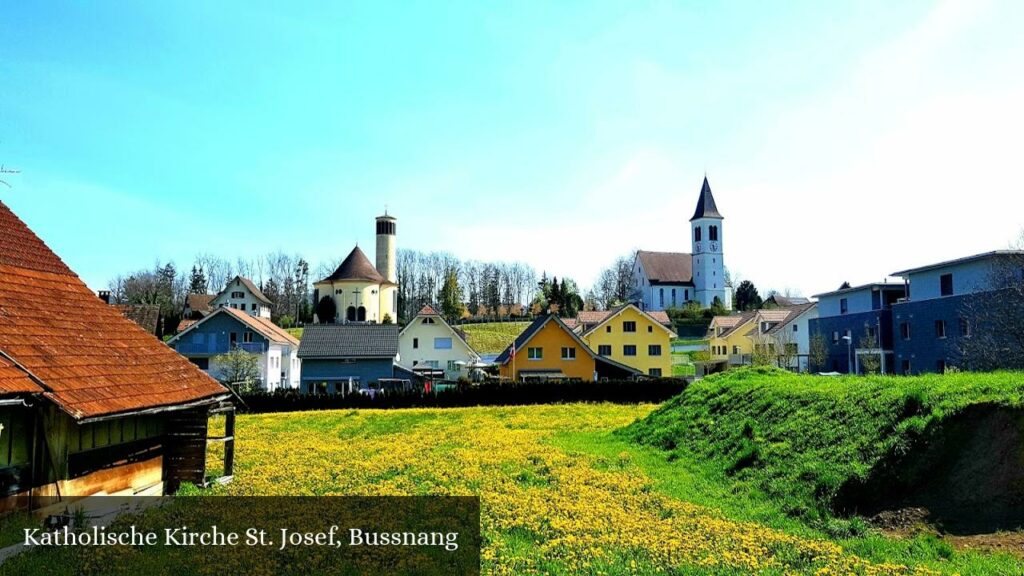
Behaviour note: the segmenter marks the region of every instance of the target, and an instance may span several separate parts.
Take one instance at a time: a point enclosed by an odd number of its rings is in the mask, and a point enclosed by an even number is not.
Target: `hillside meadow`
[[[928,420],[981,400],[1014,403],[1018,386],[994,380],[963,393],[961,380],[906,382],[904,393],[888,392],[882,381],[806,379],[766,372],[748,371],[701,381],[665,405],[574,404],[448,409],[350,410],[252,415],[238,417],[235,481],[203,492],[236,495],[479,495],[482,509],[483,574],[755,574],[786,575],[1024,574],[1024,562],[1010,556],[957,550],[934,534],[891,538],[859,521],[845,519],[824,507],[815,514],[797,512],[799,505],[818,507],[820,478],[806,471],[833,469],[831,478],[867,474],[876,458],[901,441],[881,438],[893,406]],[[2,566],[1,573],[76,573],[54,552],[24,554]],[[131,551],[107,550],[103,562],[79,573],[105,574]],[[867,396],[879,399],[860,408],[823,410],[838,400],[863,402]],[[758,456],[738,467],[739,456],[752,449],[742,439],[750,440]],[[787,451],[770,449],[784,437],[791,443]],[[799,408],[819,412],[817,421]],[[807,420],[802,427],[785,414]],[[905,410],[908,396],[915,409]],[[813,442],[813,429],[823,438]]]

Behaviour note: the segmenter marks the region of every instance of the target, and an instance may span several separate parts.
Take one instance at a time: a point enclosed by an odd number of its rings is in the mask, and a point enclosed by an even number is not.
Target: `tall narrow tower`
[[[397,219],[389,215],[385,211],[385,215],[376,217],[376,270],[389,281],[393,283],[397,282],[396,257],[396,227]]]
[[[708,182],[705,176],[694,215],[691,219],[692,245],[692,268],[696,299],[703,307],[710,307],[717,296],[722,305],[729,306],[726,294],[723,251],[723,216],[719,213]]]

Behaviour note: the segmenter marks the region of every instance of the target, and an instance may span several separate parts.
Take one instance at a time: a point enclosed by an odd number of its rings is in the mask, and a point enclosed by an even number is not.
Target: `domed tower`
[[[397,270],[396,225],[397,219],[389,215],[385,211],[385,215],[376,217],[376,269],[388,282],[397,283]]]
[[[727,293],[723,253],[723,216],[719,213],[708,182],[705,176],[695,212],[691,219],[692,245],[692,266],[696,300],[704,307],[710,307],[717,297],[724,306],[729,306],[729,300]]]

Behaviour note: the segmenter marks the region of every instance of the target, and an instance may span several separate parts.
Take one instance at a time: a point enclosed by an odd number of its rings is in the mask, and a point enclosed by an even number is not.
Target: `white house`
[[[710,307],[717,300],[729,310],[732,306],[732,292],[725,275],[723,240],[723,216],[719,213],[708,182],[705,176],[694,215],[690,220],[692,253],[670,252],[638,251],[633,263],[634,291],[645,311],[656,311],[685,306],[688,302],[695,301],[705,308]]]
[[[760,310],[756,312],[751,337],[756,344],[772,343],[778,351],[789,348],[790,365],[782,367],[801,372],[807,372],[810,348],[810,320],[818,318],[818,306],[816,302],[807,303],[772,309]],[[759,340],[759,335],[764,337]]]
[[[211,299],[209,306],[213,308],[230,308],[239,310],[253,316],[270,319],[271,315],[271,307],[273,303],[268,299],[252,281],[241,276],[237,276],[228,282],[224,289]]]
[[[258,356],[261,386],[266,391],[299,387],[301,379],[301,362],[298,357],[299,340],[264,317],[251,315],[238,308],[222,307],[191,325],[168,341],[169,345],[214,378],[221,379],[223,368],[216,358],[234,349],[240,349]]]
[[[480,356],[469,344],[462,332],[449,325],[430,305],[423,307],[419,312],[399,333],[399,364],[414,371],[443,370],[446,379],[455,379],[469,372],[464,372],[464,366],[480,361]]]

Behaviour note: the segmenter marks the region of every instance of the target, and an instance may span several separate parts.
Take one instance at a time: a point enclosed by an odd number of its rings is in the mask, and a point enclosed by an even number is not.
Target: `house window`
[[[902,362],[901,371],[903,375],[909,375],[911,371],[911,363],[909,359],[903,359]]]
[[[245,311],[246,309],[246,305],[245,303],[241,303],[239,306],[239,308],[241,311]],[[255,306],[253,309],[255,310]]]
[[[447,364],[447,370],[451,372],[451,371],[455,371],[459,368],[458,367],[455,360],[449,360]]]
[[[709,227],[709,241],[713,242],[718,240],[718,228],[715,224]]]
[[[452,348],[452,337],[435,337],[434,340],[434,349],[439,350],[448,349]]]
[[[699,227],[694,228],[694,240],[695,242],[699,242],[702,240],[701,235],[701,227],[697,226]]]
[[[840,336],[838,331],[833,331],[832,336],[832,343],[834,344],[838,344]]]
[[[237,291],[231,293],[231,298],[236,299],[241,299],[245,297],[245,296],[244,292]]]
[[[636,333],[636,321],[623,321],[623,332],[630,333]]]
[[[610,324],[606,326],[606,333],[611,333],[612,331],[612,327]]]
[[[243,334],[243,343],[252,343],[253,341],[253,333],[248,331],[244,333]]]
[[[953,295],[953,276],[950,272],[950,274],[944,274],[940,276],[940,296],[948,296]]]
[[[664,289],[660,287],[659,292],[659,306],[660,308],[664,308],[665,301],[664,296]]]
[[[653,326],[648,325],[647,328],[648,333],[653,333]]]
[[[661,356],[662,352],[662,348],[661,345],[649,345],[648,352],[649,356]]]
[[[960,336],[965,337],[970,337],[970,326],[969,322],[965,319],[961,318],[959,321]]]
[[[935,321],[936,337],[941,339],[946,338],[946,326],[945,321],[940,319]]]
[[[435,323],[434,319],[430,317],[427,317],[423,319],[422,323],[425,324],[433,324]]]
[[[561,347],[561,360],[576,360],[576,347]]]
[[[798,326],[797,324],[793,324],[792,327],[792,332],[798,332]]]
[[[637,352],[636,351],[636,345],[624,345],[623,352],[624,356],[636,356]]]
[[[671,303],[673,307],[676,307],[677,303],[677,298],[676,289],[674,288],[672,289],[671,290]]]
[[[607,357],[612,355],[612,349],[611,345],[598,345],[598,354]]]
[[[528,350],[528,359],[533,360],[538,360],[543,358],[543,349],[540,347],[529,347]]]
[[[795,343],[785,343],[785,349],[788,355],[796,355],[798,352],[798,345]]]
[[[900,324],[900,328],[901,338],[904,340],[910,340],[911,336],[910,326],[908,322],[904,322]]]
[[[688,291],[688,289],[685,289],[684,292],[684,300],[689,300]]]
[[[946,369],[946,364],[945,360],[938,360],[936,364],[936,369],[937,373],[941,374],[945,373]]]
[[[229,343],[234,346],[237,342],[237,333],[235,332],[230,332],[229,335]]]
[[[651,368],[648,373],[650,376],[655,377],[661,377],[662,375],[662,370],[659,368]]]
[[[841,299],[840,300],[840,314],[844,314],[848,313],[848,300],[847,298],[843,298]]]
[[[419,341],[418,338],[413,338],[413,349],[418,349],[419,345]]]
[[[734,355],[738,355],[739,353],[739,349],[737,345],[734,345],[732,351],[732,352]]]

